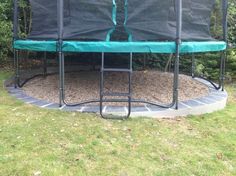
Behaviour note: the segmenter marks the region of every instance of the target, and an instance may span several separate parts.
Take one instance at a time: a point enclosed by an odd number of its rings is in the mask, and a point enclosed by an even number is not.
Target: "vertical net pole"
[[[178,105],[179,99],[178,101],[179,83],[179,68],[180,50],[181,41],[182,25],[182,0],[177,0],[176,3],[176,36],[176,54],[175,61],[174,78],[174,89],[173,100],[175,104],[175,108],[178,109]]]
[[[13,40],[17,39],[18,37],[18,0],[14,0],[14,4],[13,13],[14,14],[13,17]]]
[[[64,87],[64,56],[62,50],[62,46],[63,40],[62,42],[63,32],[63,0],[58,0],[57,3],[57,14],[58,20],[57,18],[58,28],[58,46],[59,64],[59,106],[61,107],[63,103]]]
[[[16,49],[14,47],[14,42],[18,37],[18,0],[14,0],[13,5],[14,6],[13,9],[13,38],[12,42],[13,40],[12,46],[13,44],[13,52],[14,54],[13,63],[15,71],[15,76],[14,87],[17,88],[17,81],[18,77],[17,79],[18,74],[17,71],[18,65],[17,65],[18,63],[17,59],[18,55],[18,51],[16,51]]]
[[[222,12],[223,16],[222,20],[223,32],[223,38],[226,43],[228,43],[228,0],[222,0]],[[223,51],[222,55],[223,55],[221,59],[221,77],[222,91],[224,91],[224,87],[225,73],[225,65],[227,57],[227,52],[225,51]]]
[[[222,23],[223,29],[223,37],[224,41],[228,42],[227,41],[228,35],[227,36],[228,32],[228,0],[222,0],[222,6],[223,16],[222,21],[223,19]]]

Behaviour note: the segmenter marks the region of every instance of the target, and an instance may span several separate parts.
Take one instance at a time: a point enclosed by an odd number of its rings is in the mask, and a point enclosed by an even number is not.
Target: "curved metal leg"
[[[219,81],[219,84],[217,85],[212,81],[207,78],[206,78],[203,76],[196,76],[198,75],[194,74],[193,78],[200,78],[204,80],[209,82],[216,90],[220,90],[220,88],[223,92],[224,91],[224,87],[225,73],[225,64],[227,55],[226,51],[222,51],[221,53],[220,64]]]

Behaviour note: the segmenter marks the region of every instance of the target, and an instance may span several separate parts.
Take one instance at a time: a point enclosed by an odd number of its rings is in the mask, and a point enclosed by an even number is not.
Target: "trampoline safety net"
[[[104,40],[109,39],[109,35],[114,28],[115,24],[115,3],[111,0],[64,0],[63,38],[69,40],[73,39],[80,40]],[[30,0],[32,11],[32,30],[28,38],[31,39],[58,39],[58,27],[57,22],[58,18],[57,5],[57,0],[50,0],[52,1],[44,0]]]
[[[126,28],[130,35],[132,39],[136,41],[145,40],[174,40],[176,37],[176,20],[177,22],[176,13],[176,0],[143,0],[141,4],[139,0],[126,0]],[[184,40],[197,41],[211,40],[210,30],[211,14],[216,0],[183,0],[182,4],[182,34],[181,38]]]
[[[115,31],[116,23],[116,1],[114,0],[64,0],[63,39],[67,40],[106,41],[110,40],[110,35]],[[131,39],[134,41],[153,41],[162,40],[160,41],[173,40],[176,38],[176,2],[175,0],[147,0],[143,1],[137,0],[122,0],[125,2],[124,13],[118,15],[124,15],[124,26]],[[212,40],[210,29],[211,13],[216,2],[216,0],[183,0],[182,18],[182,39],[186,41],[207,41]],[[57,0],[30,0],[32,12],[32,30],[27,39],[32,39],[37,40],[41,39],[52,40],[58,39],[58,27],[57,23],[58,19],[58,15]]]

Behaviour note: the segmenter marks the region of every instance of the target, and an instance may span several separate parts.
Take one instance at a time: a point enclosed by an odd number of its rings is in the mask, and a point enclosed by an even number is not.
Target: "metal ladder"
[[[129,61],[129,65],[128,68],[106,68],[105,65],[105,55],[106,54],[102,53],[101,71],[100,80],[100,114],[102,118],[107,119],[122,119],[120,120],[128,119],[130,116],[131,112],[132,94],[131,82],[132,76],[132,61],[133,55],[134,54],[130,53]],[[104,79],[105,81],[104,74],[107,72],[113,72],[127,73],[128,75],[128,91],[127,93],[115,92],[106,92],[104,89]],[[104,114],[104,106],[103,106],[105,102],[113,102],[111,103],[120,102],[127,102],[128,104],[128,108],[127,106],[128,111],[126,115],[125,116],[121,116],[115,115],[110,114],[106,116]],[[127,97],[127,99],[114,99],[116,98],[111,99],[107,99],[104,97]]]

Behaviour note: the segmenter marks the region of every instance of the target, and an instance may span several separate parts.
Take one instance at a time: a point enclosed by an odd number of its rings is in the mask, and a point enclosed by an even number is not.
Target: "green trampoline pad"
[[[94,52],[117,53],[131,53],[129,52],[136,53],[175,53],[176,49],[176,45],[175,42],[108,42],[104,41],[100,42],[90,42],[68,41],[63,41],[63,45],[62,48],[63,52]],[[227,46],[226,42],[222,41],[209,41],[205,42],[181,42],[180,53],[187,53],[208,52],[221,51],[225,50]],[[46,41],[24,40],[15,40],[14,43],[14,48],[16,49],[23,50],[40,51],[57,52],[57,41]]]

